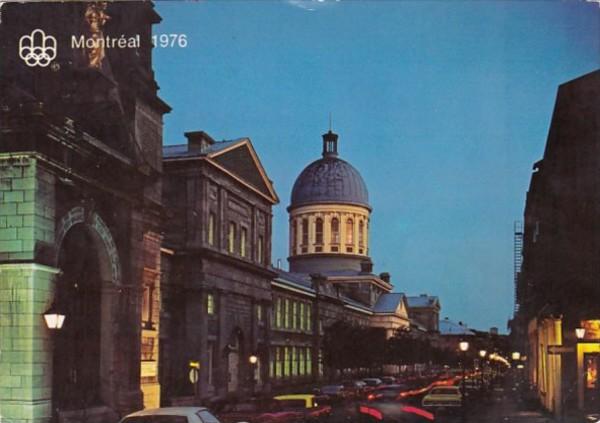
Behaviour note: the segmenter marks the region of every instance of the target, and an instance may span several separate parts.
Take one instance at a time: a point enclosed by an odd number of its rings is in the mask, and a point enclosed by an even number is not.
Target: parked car
[[[246,402],[230,404],[225,405],[221,411],[217,415],[218,419],[223,423],[235,423],[239,422],[258,423],[294,423],[302,421],[304,417],[304,413],[296,411],[287,411],[282,408],[281,403],[275,400],[256,400]]]
[[[203,407],[164,407],[162,408],[146,409],[129,414],[122,419],[119,423],[220,423],[218,419],[207,409]]]
[[[358,408],[359,423],[428,423],[435,420],[434,415],[427,411],[417,407],[398,403],[382,403],[361,404]]]
[[[320,393],[327,396],[331,402],[340,402],[350,397],[350,393],[346,390],[342,384],[337,385],[328,385],[324,386],[320,389]]]
[[[373,388],[378,386],[382,384],[382,383],[381,379],[377,378],[366,378],[361,380],[366,384],[367,388]]]
[[[346,392],[347,392],[349,398],[358,398],[362,397],[365,391],[366,385],[365,381],[360,380],[355,381],[346,381],[342,383]]]
[[[291,394],[289,395],[285,395],[275,396],[274,399],[280,402],[282,410],[289,411],[298,411],[303,413],[304,420],[319,420],[331,416],[331,405],[323,405],[317,401],[317,397],[313,394]]]
[[[380,377],[380,381],[381,380],[383,384],[387,384],[389,385],[394,384],[396,383],[396,379],[394,377],[390,376],[382,376],[384,377]]]
[[[450,410],[460,408],[462,404],[462,395],[458,386],[438,386],[432,388],[427,395],[423,398],[422,403],[423,408],[430,409],[443,410],[447,409]]]
[[[367,399],[369,401],[380,401],[385,402],[392,401],[396,401],[400,399],[403,392],[407,392],[410,388],[406,385],[402,384],[394,384],[390,385],[382,385],[375,388],[368,394]]]

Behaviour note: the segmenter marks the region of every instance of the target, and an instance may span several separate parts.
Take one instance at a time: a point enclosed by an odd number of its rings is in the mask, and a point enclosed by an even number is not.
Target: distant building
[[[543,159],[534,164],[525,210],[525,223],[523,243],[523,261],[517,288],[517,312],[511,324],[516,340],[516,346],[527,359],[530,381],[537,387],[540,399],[547,409],[558,414],[575,410],[597,410],[600,405],[598,373],[600,368],[600,316],[598,275],[600,271],[600,203],[598,194],[600,190],[600,101],[600,71],[596,71],[563,84],[559,87]],[[586,329],[581,343],[576,338],[576,328]]]
[[[426,331],[437,332],[439,331],[439,315],[441,308],[439,300],[437,296],[430,296],[426,294],[422,294],[418,296],[408,296],[407,301],[410,317],[420,324]]]
[[[476,335],[475,331],[469,329],[467,325],[462,322],[455,322],[447,317],[439,322],[439,335],[436,339],[437,347],[450,351],[457,351],[460,341],[470,341],[474,339]]]

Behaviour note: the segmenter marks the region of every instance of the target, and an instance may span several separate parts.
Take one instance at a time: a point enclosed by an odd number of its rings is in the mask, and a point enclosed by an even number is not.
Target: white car
[[[218,419],[204,407],[162,407],[164,408],[147,409],[135,412],[128,415],[123,418],[119,423],[220,423]]]

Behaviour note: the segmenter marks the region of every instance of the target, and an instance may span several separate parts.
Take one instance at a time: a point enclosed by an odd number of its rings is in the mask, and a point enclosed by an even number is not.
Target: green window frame
[[[208,315],[214,315],[215,313],[215,302],[214,295],[210,293],[208,293],[206,299],[206,310]]]
[[[284,304],[285,304],[284,317],[284,325],[286,329],[289,328],[290,328],[290,300],[287,298],[286,297]]]

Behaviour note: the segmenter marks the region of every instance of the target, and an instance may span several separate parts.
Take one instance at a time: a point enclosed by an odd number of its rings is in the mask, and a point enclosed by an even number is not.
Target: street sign
[[[575,352],[575,351],[574,347],[570,347],[559,345],[548,345],[547,350],[548,354],[560,354],[571,353]]]
[[[199,374],[199,370],[196,368],[191,368],[189,372],[189,379],[191,383],[195,384],[198,382]]]

